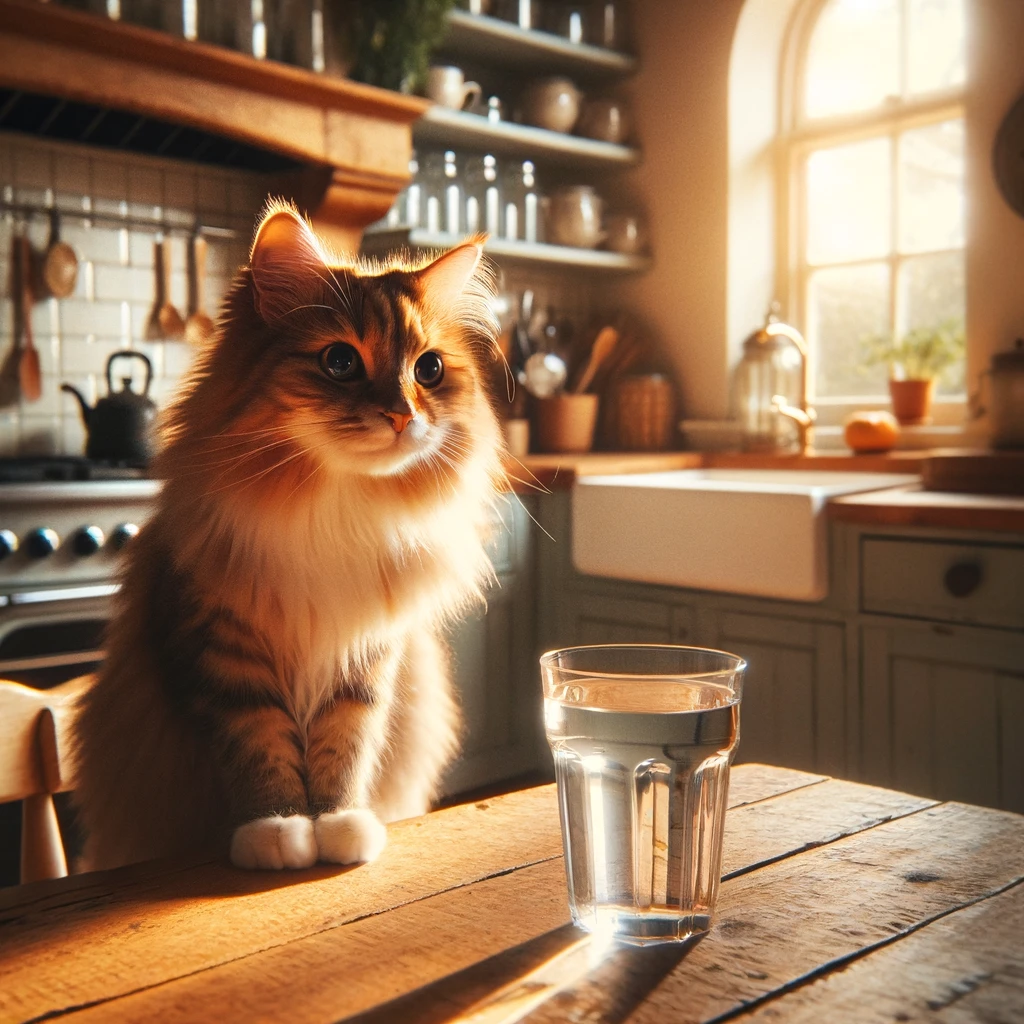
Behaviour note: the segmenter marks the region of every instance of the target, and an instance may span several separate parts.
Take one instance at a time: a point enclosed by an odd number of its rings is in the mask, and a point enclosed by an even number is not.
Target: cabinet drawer
[[[868,537],[863,539],[861,551],[861,609],[867,612],[1018,629],[1024,628],[1024,547]]]

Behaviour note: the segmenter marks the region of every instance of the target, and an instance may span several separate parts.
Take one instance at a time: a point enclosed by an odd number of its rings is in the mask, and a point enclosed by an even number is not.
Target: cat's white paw
[[[386,846],[386,829],[372,811],[364,809],[346,809],[321,814],[314,823],[316,842],[321,860],[342,864],[374,861]]]
[[[317,845],[312,822],[308,817],[294,816],[273,816],[254,820],[235,829],[232,837],[230,855],[232,863],[241,868],[256,869],[308,868],[317,861]]]

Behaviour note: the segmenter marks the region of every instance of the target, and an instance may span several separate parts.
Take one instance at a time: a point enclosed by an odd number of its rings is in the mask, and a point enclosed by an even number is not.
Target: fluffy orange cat
[[[483,385],[496,334],[479,244],[467,243],[423,266],[337,264],[293,209],[273,206],[258,228],[249,265],[240,272],[225,303],[217,338],[203,353],[170,414],[156,471],[165,482],[154,514],[131,547],[101,675],[82,707],[77,727],[78,803],[86,835],[83,869],[108,867],[220,843],[241,868],[276,868],[372,860],[385,845],[385,822],[425,812],[456,749],[459,718],[447,672],[441,629],[474,600],[492,571],[483,546],[500,471],[500,434]]]

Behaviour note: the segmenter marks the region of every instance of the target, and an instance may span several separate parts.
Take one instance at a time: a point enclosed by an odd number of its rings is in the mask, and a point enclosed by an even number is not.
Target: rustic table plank
[[[561,850],[554,786],[543,786],[475,804],[458,806],[389,827],[389,845],[377,863],[349,871],[322,867],[300,873],[255,873],[236,871],[226,864],[153,864],[20,887],[0,896],[0,1020],[18,1020],[111,998],[341,926],[347,922],[547,859],[560,858]],[[822,777],[760,765],[744,765],[733,771],[733,788],[742,802],[755,802],[795,788],[815,785]]]
[[[454,998],[464,1008],[480,997],[482,983],[489,992],[513,979],[503,953],[523,963],[523,945],[538,940],[550,951],[549,933],[569,923],[562,860],[557,858],[401,906],[388,912],[329,930],[117,999],[73,1016],[75,1020],[186,1022],[204,1015],[215,1020],[248,1020],[272,1006],[286,1006],[289,1021],[326,1021],[369,1010],[387,999],[404,1002],[387,1010],[394,1020],[420,1021],[424,1012],[434,1013],[439,999],[450,1013]],[[838,836],[931,806],[931,801],[851,783],[829,781],[747,804],[729,813],[732,841],[729,863],[740,873],[749,865],[834,841]],[[452,978],[491,957],[493,970],[486,977]],[[580,934],[566,931],[564,943],[578,941]],[[429,997],[422,989],[433,983],[437,986]]]
[[[889,941],[926,921],[992,895],[1024,878],[1024,816],[964,805],[942,804],[786,859],[723,884],[716,927],[647,998],[630,1019],[639,1022],[703,1022],[763,1001],[816,970],[862,956],[878,943]]]
[[[1024,883],[1017,886],[942,918],[838,971],[833,972],[767,1004],[741,1019],[750,1024],[766,1024],[783,1021],[787,1024],[817,1024],[822,1021],[855,1020],[860,1024],[890,1024],[894,1021],[947,1023],[977,1021],[992,1024],[1017,1024],[1024,1019]]]

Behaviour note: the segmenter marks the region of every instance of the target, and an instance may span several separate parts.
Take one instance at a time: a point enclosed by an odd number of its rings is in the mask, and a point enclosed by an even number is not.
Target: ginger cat
[[[467,243],[428,263],[371,265],[334,261],[294,209],[274,203],[257,229],[249,266],[240,271],[225,301],[215,340],[202,351],[168,418],[155,471],[165,482],[154,513],[130,547],[103,668],[77,723],[78,803],[87,838],[82,867],[93,870],[219,844],[241,868],[302,868],[318,860],[342,863],[372,860],[385,845],[385,822],[425,812],[457,747],[459,717],[448,677],[442,629],[481,595],[491,570],[484,545],[501,470],[501,435],[484,388],[497,328],[487,302],[490,287],[478,242]]]

